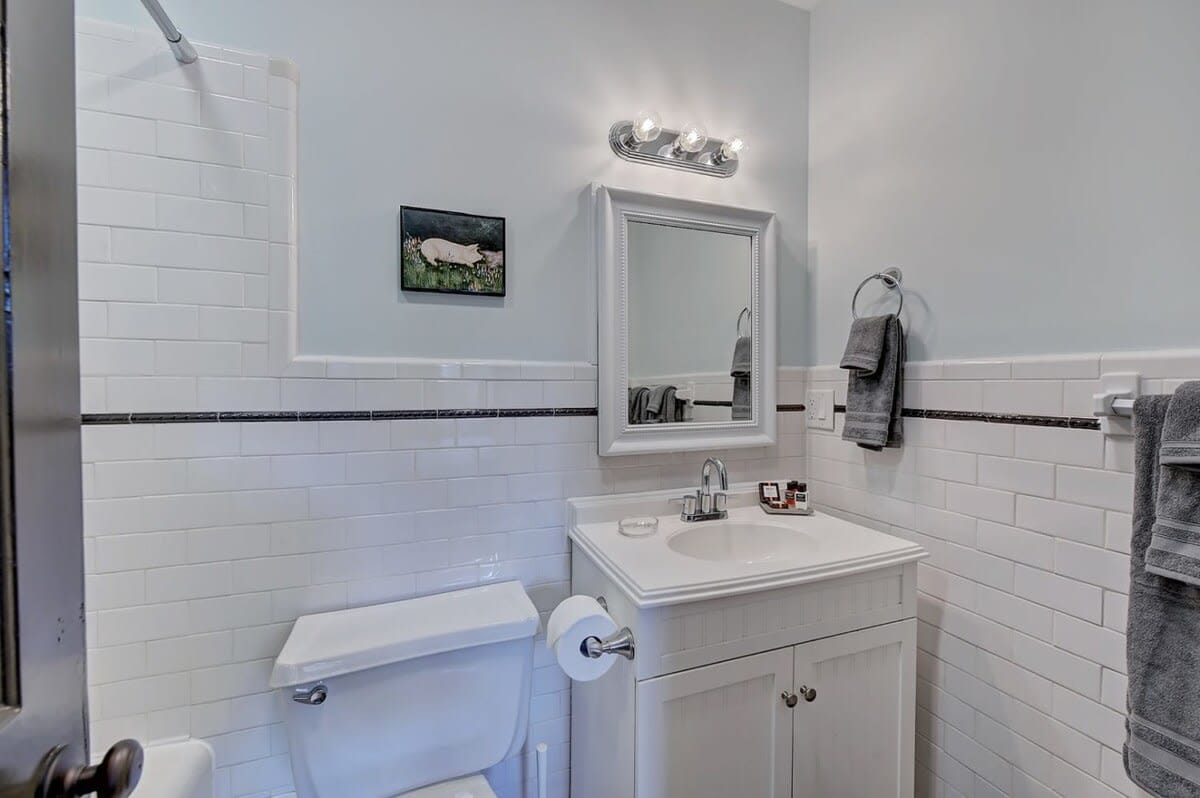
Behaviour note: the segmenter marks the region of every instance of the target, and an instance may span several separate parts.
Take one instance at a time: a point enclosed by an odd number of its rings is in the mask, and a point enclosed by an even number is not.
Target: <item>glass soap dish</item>
[[[658,519],[654,517],[633,517],[624,519],[619,522],[619,530],[622,535],[633,538],[645,537],[655,535],[658,529]]]

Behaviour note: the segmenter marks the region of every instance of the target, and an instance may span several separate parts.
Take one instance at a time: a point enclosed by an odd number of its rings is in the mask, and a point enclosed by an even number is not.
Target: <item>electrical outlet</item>
[[[834,419],[834,390],[808,390],[806,394],[806,415],[809,428],[814,429],[833,430],[835,426]]]

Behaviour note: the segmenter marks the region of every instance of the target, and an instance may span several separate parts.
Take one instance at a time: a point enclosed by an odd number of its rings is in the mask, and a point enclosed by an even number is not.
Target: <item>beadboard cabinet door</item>
[[[916,620],[911,619],[799,645],[794,650],[795,667],[794,684],[800,699],[794,711],[793,790],[794,798],[912,798],[914,790]],[[805,688],[814,691],[806,701]]]
[[[636,686],[637,718],[636,797],[646,798],[792,798],[792,712],[781,697],[790,688],[794,674],[793,648],[785,648],[643,681]]]

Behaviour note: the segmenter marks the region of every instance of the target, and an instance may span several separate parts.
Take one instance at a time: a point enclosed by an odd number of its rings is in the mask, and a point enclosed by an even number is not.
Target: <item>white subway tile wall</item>
[[[279,706],[265,688],[270,666],[296,616],[499,580],[520,579],[544,616],[569,593],[564,497],[626,489],[688,488],[696,483],[704,454],[599,459],[595,417],[481,419],[87,426],[83,428],[88,615],[93,739],[97,750],[126,735],[151,740],[188,734],[209,739],[216,749],[222,796],[282,794],[291,789]],[[566,796],[570,685],[539,643],[529,741],[551,744],[552,795]],[[721,452],[738,480],[803,474],[802,414],[783,415],[784,442],[777,448]],[[527,755],[489,774],[503,796],[533,795]]]
[[[1091,430],[906,418],[906,447],[899,452],[870,453],[841,441],[841,415],[834,432],[808,430],[808,471],[811,495],[819,507],[925,545],[932,557],[919,565],[918,746],[918,796],[953,798],[972,796],[1143,796],[1122,769],[1126,678],[1125,643],[1133,482],[1132,442]],[[1195,352],[1157,352],[915,364],[909,370],[906,406],[926,409],[975,410],[990,412],[1087,416],[1101,369],[1142,371],[1144,392],[1170,391],[1184,379],[1200,378],[1200,363]],[[810,388],[830,388],[843,403],[847,382],[835,367],[810,369]],[[1081,399],[1060,407],[1062,396]]]

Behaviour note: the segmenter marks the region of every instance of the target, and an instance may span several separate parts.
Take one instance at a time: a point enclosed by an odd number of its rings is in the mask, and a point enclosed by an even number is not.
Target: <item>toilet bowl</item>
[[[481,775],[475,775],[467,778],[438,783],[406,793],[397,798],[497,798],[488,781]]]
[[[212,748],[202,740],[190,740],[150,745],[145,750],[144,768],[136,792],[137,798],[214,798],[214,754]]]
[[[519,582],[508,582],[390,603],[299,618],[275,663],[269,685],[282,693],[292,768],[298,798],[496,798],[481,772],[517,753],[524,743],[528,722],[534,642],[539,615]]]

